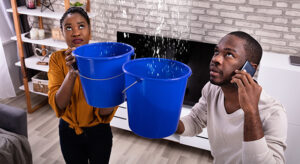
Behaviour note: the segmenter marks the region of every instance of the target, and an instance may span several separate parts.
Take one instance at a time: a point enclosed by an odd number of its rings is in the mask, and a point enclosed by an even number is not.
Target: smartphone
[[[246,61],[242,68],[240,69],[243,70],[244,70],[252,76],[250,77],[253,77],[256,71],[254,67],[253,69],[253,67],[250,63],[249,61]]]

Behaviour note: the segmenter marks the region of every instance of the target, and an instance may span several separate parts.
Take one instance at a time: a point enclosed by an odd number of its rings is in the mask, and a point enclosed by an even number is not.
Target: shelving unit
[[[64,41],[54,40],[52,38],[48,38],[40,40],[36,40],[30,39],[24,36],[28,33],[24,33],[22,34],[21,35],[22,41],[28,43],[43,45],[48,46],[60,48],[62,49],[67,48],[67,45]],[[17,40],[17,37],[15,36],[10,39],[14,40]]]
[[[36,56],[32,56],[30,57],[29,57],[25,59],[26,67],[30,69],[38,70],[39,71],[48,72],[49,68],[49,66],[47,65],[38,65],[37,62],[41,60]],[[21,68],[21,63],[20,61],[14,64],[17,66],[20,66]],[[49,61],[49,58],[47,57],[43,60],[45,61]]]
[[[47,94],[40,92],[35,92],[33,89],[33,84],[30,80],[30,82],[28,82],[29,90],[31,93],[40,94],[38,95],[49,96]],[[19,89],[24,90],[24,85],[23,85],[19,87]]]
[[[37,16],[45,18],[57,19],[59,20],[62,16],[64,12],[63,10],[55,10],[55,12],[53,12],[49,10],[47,10],[47,9],[42,12],[41,11],[41,7],[38,6],[36,9],[27,9],[27,7],[26,6],[22,6],[17,8],[19,14],[34,16]],[[89,17],[91,18],[95,17],[95,14],[93,13],[88,13]],[[11,9],[7,9],[6,11],[9,12],[13,12],[13,11],[12,7]]]
[[[23,43],[29,43],[42,45],[42,48],[49,46],[58,48],[62,49],[67,48],[67,44],[63,41],[59,41],[48,38],[40,40],[35,40],[25,37],[26,33],[22,34],[20,28],[20,20],[19,15],[21,14],[33,16],[37,16],[39,19],[39,29],[43,29],[43,18],[60,19],[65,11],[63,10],[57,10],[57,9],[53,12],[47,9],[41,12],[41,7],[39,6],[35,9],[29,9],[25,6],[17,7],[16,0],[11,0],[12,9],[7,9],[7,12],[12,12],[16,34],[16,36],[10,39],[17,41],[17,46],[19,54],[20,61],[14,64],[17,66],[20,66],[22,72],[24,85],[19,88],[25,91],[27,106],[27,112],[32,113],[48,101],[44,101],[37,105],[33,107],[31,105],[30,92],[46,96],[48,95],[43,93],[33,91],[33,83],[28,80],[27,73],[27,69],[32,69],[40,71],[48,72],[49,68],[47,65],[38,65],[37,63],[41,59],[36,56],[25,58],[23,48]],[[64,0],[65,10],[70,7],[70,0]],[[87,0],[86,11],[89,12],[90,10],[90,4],[89,0]],[[87,13],[91,18],[95,17],[95,14]],[[50,59],[49,58],[45,58],[46,61]]]

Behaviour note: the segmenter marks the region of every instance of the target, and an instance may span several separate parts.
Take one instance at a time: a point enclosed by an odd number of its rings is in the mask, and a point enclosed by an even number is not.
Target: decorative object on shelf
[[[26,0],[26,7],[29,9],[35,9],[37,5],[36,4],[36,0]]]
[[[33,89],[35,92],[39,92],[47,94],[48,92],[48,79],[47,72],[39,72],[39,73],[32,77]]]
[[[64,41],[64,38],[61,32],[60,28],[51,28],[52,39],[55,40],[59,40]]]
[[[37,40],[39,36],[38,35],[38,29],[36,28],[31,28],[30,32],[29,35],[30,33],[29,37],[30,39]]]
[[[84,0],[70,0],[70,7],[80,7],[84,9],[85,11],[86,9],[86,1]]]
[[[42,0],[41,3],[42,7],[41,8],[41,12],[42,12],[47,8],[52,11],[54,12],[54,11],[51,0]]]
[[[48,58],[52,52],[48,51],[49,50],[45,48],[39,49],[41,48],[35,48],[35,54],[39,59],[40,57],[40,61],[37,62],[38,65],[48,65],[48,59],[47,61],[45,60],[47,56]],[[43,55],[43,52],[45,52],[45,55]]]
[[[39,39],[45,39],[45,30],[43,29],[38,29],[38,33]]]
[[[35,28],[32,28],[29,33],[25,34],[25,37],[29,39],[35,40],[39,40],[44,39],[51,38],[51,34],[50,32]]]
[[[290,62],[291,64],[296,66],[300,66],[300,56],[289,56]]]

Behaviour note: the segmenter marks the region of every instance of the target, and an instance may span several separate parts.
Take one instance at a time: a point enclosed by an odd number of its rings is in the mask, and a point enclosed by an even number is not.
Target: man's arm
[[[176,132],[177,134],[181,134],[184,136],[194,136],[202,132],[202,129],[206,127],[207,125],[207,103],[206,98],[210,88],[209,89],[210,86],[208,82],[203,88],[202,91],[202,96],[199,100],[199,102],[195,104],[192,108],[191,112],[187,115],[183,117],[179,120],[178,126]]]
[[[262,124],[259,111],[258,105],[262,91],[262,89],[252,78],[249,74],[243,71],[236,70],[236,75],[233,76],[232,81],[238,85],[239,103],[244,112],[244,140],[242,150],[243,148],[243,163],[284,163],[284,152],[286,145],[285,143],[286,137],[287,122],[283,107],[275,103],[270,101],[268,105],[270,111],[277,111],[269,114],[271,115],[264,120],[264,124]]]
[[[237,70],[236,69],[235,74],[232,79],[232,82],[236,83],[238,87],[238,96],[240,107],[243,109],[244,113],[244,141],[252,141],[257,140],[263,137],[264,135],[262,127],[262,125],[259,114],[258,105],[259,102],[262,89],[252,78],[248,73],[244,71]]]

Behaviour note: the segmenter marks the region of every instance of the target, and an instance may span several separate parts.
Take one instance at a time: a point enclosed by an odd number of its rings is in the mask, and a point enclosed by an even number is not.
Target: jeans
[[[76,134],[74,129],[69,128],[69,124],[62,119],[60,119],[59,128],[59,133],[61,150],[66,163],[69,164],[108,164],[111,152],[112,144],[112,134],[110,124],[99,124],[95,126],[91,127],[85,127],[81,129],[83,129],[83,133],[79,135]]]

